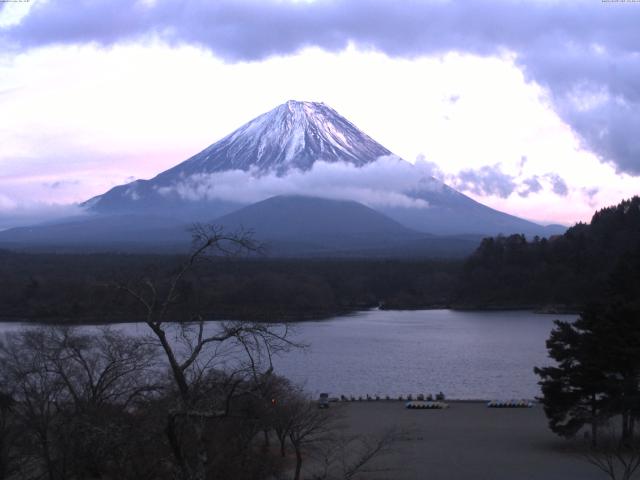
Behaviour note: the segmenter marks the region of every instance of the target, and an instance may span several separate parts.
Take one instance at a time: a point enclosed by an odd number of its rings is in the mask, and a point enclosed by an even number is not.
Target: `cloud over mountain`
[[[283,176],[273,172],[265,174],[252,170],[232,170],[209,173],[198,173],[182,177],[176,184],[157,188],[158,193],[167,197],[175,196],[187,201],[220,200],[243,204],[256,202],[278,195],[302,195],[332,199],[344,199],[356,201],[374,208],[381,207],[429,208],[429,202],[419,197],[422,193],[440,191],[445,188],[440,181],[445,181],[459,190],[480,195],[494,195],[505,199],[515,192],[522,196],[543,191],[549,191],[565,197],[569,188],[559,175],[550,173],[541,178],[521,178],[504,173],[499,165],[485,166],[475,170],[468,169],[455,174],[445,174],[433,163],[421,159],[412,164],[390,154],[360,167],[346,162],[333,162],[315,161],[311,170],[292,170]],[[131,199],[139,198],[135,181],[130,185],[128,193]]]
[[[413,165],[397,157],[389,155],[360,167],[346,162],[332,162],[316,161],[310,170],[291,170],[285,176],[279,175],[275,172],[260,174],[251,170],[232,170],[210,173],[199,173],[184,177],[174,185],[158,188],[158,192],[165,196],[177,195],[182,199],[191,201],[210,200],[221,200],[244,204],[252,203],[278,195],[302,195],[333,199],[344,199],[356,201],[372,207],[383,206],[422,208],[429,207],[427,202],[412,195],[420,192],[443,188],[441,183],[431,179],[429,167],[421,164]],[[135,185],[132,185],[131,195],[135,195]]]
[[[498,164],[494,166],[484,166],[478,169],[466,169],[461,171],[457,176],[456,187],[464,191],[468,191],[480,195],[495,195],[505,199],[510,196],[516,188],[516,185],[514,177],[505,173],[500,168]]]
[[[0,44],[5,48],[28,48],[61,43],[94,43],[106,45],[145,38],[158,38],[169,43],[198,45],[231,62],[260,60],[271,56],[290,54],[312,45],[331,51],[339,51],[351,44],[380,51],[395,57],[435,55],[450,51],[462,51],[480,55],[500,55],[510,51],[528,78],[547,88],[556,111],[578,134],[585,145],[621,172],[640,176],[640,145],[636,139],[640,124],[640,90],[636,79],[640,77],[637,46],[640,42],[640,8],[629,3],[583,1],[571,2],[527,2],[487,0],[471,0],[463,2],[397,2],[390,0],[342,0],[306,2],[251,0],[224,0],[185,3],[177,0],[126,2],[120,0],[62,1],[37,3],[21,23],[0,30]]]

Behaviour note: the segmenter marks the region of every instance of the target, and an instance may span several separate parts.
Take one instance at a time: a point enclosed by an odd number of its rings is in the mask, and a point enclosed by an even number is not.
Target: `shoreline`
[[[324,314],[284,314],[279,317],[263,317],[247,316],[229,317],[222,315],[214,315],[205,322],[222,321],[252,322],[259,323],[299,323],[330,320],[339,317],[354,315],[373,311],[398,312],[406,312],[442,310],[450,310],[456,312],[528,312],[539,315],[579,315],[579,309],[564,308],[547,306],[504,306],[476,307],[435,305],[422,307],[392,308],[376,307],[361,309],[346,309]],[[55,317],[42,317],[27,319],[0,315],[0,323],[21,323],[48,326],[106,326],[116,324],[123,324],[144,323],[144,319],[126,319],[98,320],[91,318],[74,319]],[[171,323],[184,323],[179,320]]]
[[[537,398],[503,398],[481,399],[471,398],[473,399],[466,399],[462,398],[450,399],[446,398],[442,400],[418,400],[414,398],[411,400],[406,399],[390,398],[391,399],[369,400],[356,400],[352,401],[348,400],[334,400],[330,399],[329,402],[332,405],[348,405],[371,404],[405,404],[408,402],[440,402],[446,404],[451,404],[455,405],[460,404],[486,405],[490,402],[497,401],[525,401],[530,402],[532,406],[529,408],[541,408],[541,404]],[[526,408],[522,407],[503,407],[501,408],[517,410]],[[491,409],[495,409],[498,407],[491,407]]]

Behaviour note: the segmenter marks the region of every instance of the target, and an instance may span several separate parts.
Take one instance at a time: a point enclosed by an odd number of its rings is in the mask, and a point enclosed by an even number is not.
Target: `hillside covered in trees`
[[[561,236],[528,240],[522,235],[501,236],[484,239],[476,252],[466,260],[335,259],[220,258],[203,262],[181,281],[174,319],[185,319],[194,311],[203,312],[209,318],[268,320],[300,320],[326,317],[374,307],[393,309],[438,308],[502,309],[519,308],[553,311],[579,311],[586,303],[614,294],[640,298],[640,196],[595,213],[590,224],[578,223]],[[95,254],[36,254],[0,251],[0,318],[77,323],[140,320],[143,314],[138,305],[116,288],[118,284],[147,277],[155,281],[169,277],[185,258],[177,255]]]
[[[633,293],[640,293],[639,277],[640,267],[640,197],[636,197],[596,212],[589,224],[580,223],[570,228],[564,235],[544,239],[536,238],[529,242],[521,235],[484,239],[475,253],[466,261],[459,278],[459,284],[454,304],[469,307],[495,308],[526,307],[576,310],[585,304],[606,296],[623,294],[633,297]]]

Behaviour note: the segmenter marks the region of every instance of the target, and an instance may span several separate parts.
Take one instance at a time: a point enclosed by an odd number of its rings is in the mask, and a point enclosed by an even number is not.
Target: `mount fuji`
[[[223,172],[238,171],[250,172],[253,177],[274,174],[282,177],[292,171],[309,171],[317,161],[332,163],[341,162],[360,167],[392,153],[376,142],[331,108],[321,103],[288,101],[242,126],[227,136],[185,161],[149,180],[139,180],[114,188],[102,195],[93,198],[82,204],[93,211],[104,213],[125,213],[154,211],[160,213],[177,210],[209,215],[228,212],[240,206],[227,201],[194,202],[174,191],[174,187],[182,185],[188,180]]]
[[[80,237],[84,246],[106,248],[110,245],[179,245],[186,236],[184,226],[194,221],[209,221],[230,227],[254,228],[262,240],[277,240],[280,245],[306,245],[304,253],[313,253],[314,248],[324,253],[365,250],[373,248],[380,252],[411,246],[411,251],[434,247],[434,236],[456,236],[455,245],[463,238],[469,239],[462,250],[471,251],[480,236],[517,233],[545,236],[564,232],[563,226],[543,226],[487,207],[427,175],[397,157],[327,105],[313,102],[289,101],[249,122],[190,158],[148,180],[139,180],[116,187],[83,203],[90,216],[59,223],[0,231],[0,244],[27,245],[77,245]],[[396,184],[374,168],[387,158],[394,158],[403,169],[409,169],[409,180]],[[327,171],[336,170],[319,188],[313,188],[318,170]],[[324,229],[332,230],[331,238],[320,247],[318,233]],[[233,185],[224,184],[234,178]]]

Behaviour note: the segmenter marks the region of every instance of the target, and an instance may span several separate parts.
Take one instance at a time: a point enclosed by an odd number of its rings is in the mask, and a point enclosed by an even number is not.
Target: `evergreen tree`
[[[597,440],[597,426],[606,405],[607,379],[598,362],[596,351],[598,347],[596,340],[589,330],[583,330],[586,326],[579,321],[572,323],[555,320],[556,326],[546,344],[550,357],[557,361],[557,366],[534,369],[535,373],[541,377],[542,403],[552,431],[564,437],[572,437],[586,425],[590,425],[592,442],[595,444]]]
[[[640,312],[633,304],[616,302],[605,306],[592,306],[584,310],[579,319],[572,323],[556,321],[556,326],[547,342],[548,354],[557,362],[556,366],[533,369],[541,378],[540,383],[543,395],[541,399],[551,430],[562,436],[571,437],[587,424],[591,426],[592,442],[596,443],[598,423],[619,414],[622,422],[621,437],[622,442],[629,442],[633,439],[635,419],[640,415]]]

